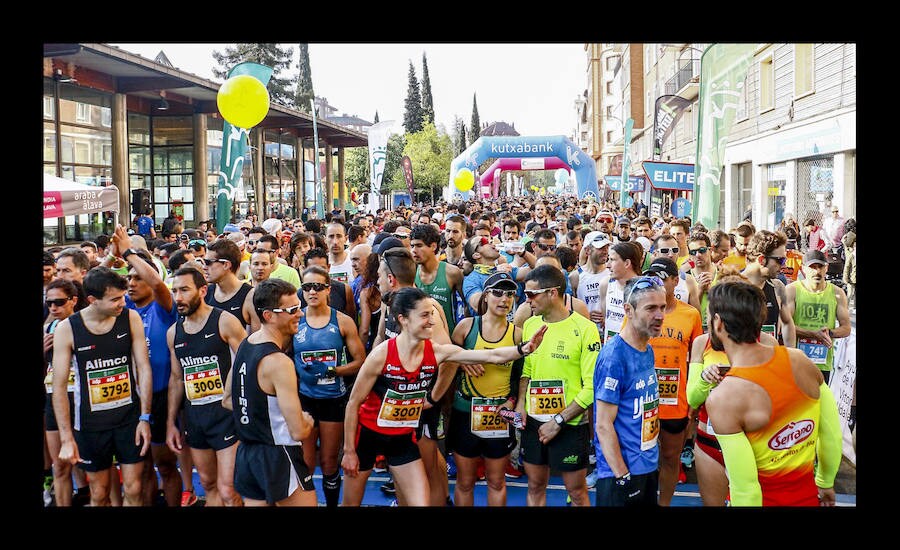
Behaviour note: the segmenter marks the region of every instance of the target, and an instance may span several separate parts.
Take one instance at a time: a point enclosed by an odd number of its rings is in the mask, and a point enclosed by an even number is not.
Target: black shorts
[[[186,405],[183,414],[185,422],[185,439],[190,448],[201,449],[211,449],[218,451],[229,447],[237,443],[236,431],[232,412],[222,407],[221,401],[200,405]]]
[[[151,413],[152,417],[151,430],[151,443],[156,444],[166,444],[166,429],[168,410],[168,388],[152,393],[151,406]],[[179,424],[177,417],[175,425]]]
[[[556,437],[546,444],[540,442],[538,432],[541,422],[529,416],[526,421],[526,426],[522,433],[521,446],[523,461],[535,465],[548,465],[553,469],[559,471],[576,471],[587,467],[591,450],[591,432],[590,425],[586,423],[575,426],[564,424]]]
[[[421,458],[414,432],[398,435],[385,435],[370,429],[359,423],[357,435],[356,447],[359,463],[359,471],[367,471],[373,468],[377,455],[383,455],[390,466],[398,466],[410,463]]]
[[[678,434],[683,432],[688,427],[689,417],[685,417],[680,419],[660,419],[660,428],[671,434]]]
[[[270,445],[252,442],[243,442],[237,449],[234,472],[234,488],[243,497],[266,502],[272,505],[289,497],[299,488],[305,491],[315,491],[312,476],[303,459],[301,446],[297,445],[286,446],[278,445]]]
[[[632,474],[630,483],[624,487],[619,487],[615,482],[615,477],[599,478],[596,484],[596,494],[595,507],[613,507],[634,506],[653,507],[657,506],[658,476],[658,470],[649,473],[637,475]],[[642,498],[636,501],[631,502],[626,505],[625,500],[626,492],[642,488]]]
[[[483,457],[493,459],[507,457],[516,445],[515,428],[510,425],[508,429],[508,435],[504,438],[483,438],[471,433],[471,412],[452,408],[448,424],[446,443],[447,450],[464,457],[471,458]]]
[[[82,462],[77,465],[86,472],[98,472],[110,468],[113,462],[113,456],[118,464],[134,464],[144,461],[144,457],[140,455],[141,445],[135,445],[135,435],[138,422],[136,417],[133,422],[119,427],[101,431],[74,431],[74,436]]]
[[[52,394],[46,394],[47,395],[45,410],[46,428],[47,431],[58,431],[59,429],[52,403]],[[74,416],[74,392],[68,392],[67,394],[69,402],[70,425]]]
[[[419,425],[416,429],[416,435],[417,439],[426,438],[434,440],[437,440],[438,426],[440,422],[441,409],[440,404],[423,411],[420,417]]]
[[[310,414],[314,419],[314,425],[317,427],[320,421],[331,422],[344,422],[346,407],[349,398],[349,394],[335,398],[316,398],[307,396],[301,393],[300,398],[302,409]]]

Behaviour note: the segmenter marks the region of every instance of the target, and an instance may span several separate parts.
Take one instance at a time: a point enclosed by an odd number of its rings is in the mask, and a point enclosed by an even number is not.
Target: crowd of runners
[[[855,219],[810,217],[801,225],[789,214],[772,232],[744,221],[733,228],[707,228],[697,222],[553,194],[400,207],[371,214],[334,211],[323,219],[249,218],[225,226],[221,235],[207,222],[188,229],[175,220],[158,229],[141,217],[112,235],[44,253],[45,504],[57,506],[266,506],[360,506],[372,471],[388,470],[392,479],[382,487],[401,506],[473,506],[475,484],[485,480],[488,506],[507,505],[506,479],[528,477],[527,505],[543,507],[551,475],[560,475],[572,506],[590,506],[592,488],[597,506],[669,506],[686,468],[694,468],[704,506],[834,506],[834,481],[841,459],[841,427],[830,386],[835,340],[849,336],[855,304]],[[192,472],[197,472],[204,497],[198,500]]]

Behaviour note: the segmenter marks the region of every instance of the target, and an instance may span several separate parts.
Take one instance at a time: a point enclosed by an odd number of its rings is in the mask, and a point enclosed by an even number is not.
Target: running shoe
[[[586,484],[589,489],[594,488],[597,482],[597,469],[593,469],[586,477]]]
[[[54,497],[53,490],[54,492],[53,479],[52,475],[50,476],[45,476],[43,487],[43,493],[42,495],[44,506],[48,507],[53,505]]]
[[[476,476],[478,481],[482,481],[486,479],[486,469],[485,464],[483,459],[479,459],[477,468],[476,472]]]
[[[181,507],[188,507],[195,506],[198,502],[198,498],[193,491],[183,491],[181,497]]]
[[[689,469],[693,467],[694,457],[693,447],[686,446],[683,449],[680,460],[684,467]]]
[[[686,474],[684,468],[682,467],[683,468],[679,468],[679,472],[678,479],[677,483],[680,484],[685,483],[687,480]]]
[[[386,458],[382,455],[377,455],[374,467],[373,466],[373,471],[377,473],[383,473],[387,471],[387,465]]]
[[[393,479],[381,485],[380,489],[387,494],[396,494],[396,490],[395,485]]]
[[[509,479],[517,479],[522,477],[523,473],[521,469],[515,466],[509,461],[506,466],[505,473],[505,477]]]
[[[389,507],[399,507],[398,500],[396,499],[392,499],[389,505]]]
[[[453,458],[453,454],[449,453],[446,458],[447,468],[447,472],[448,478],[455,478],[457,474],[457,467]]]

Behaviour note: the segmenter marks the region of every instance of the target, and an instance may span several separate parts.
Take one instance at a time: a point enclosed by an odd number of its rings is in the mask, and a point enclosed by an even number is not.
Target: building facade
[[[757,228],[774,229],[788,212],[801,222],[809,218],[819,220],[836,204],[846,219],[856,214],[856,49],[853,43],[781,44],[757,44],[743,87],[738,111],[725,148],[719,227],[733,228],[748,212]],[[699,113],[700,59],[708,44],[620,44],[623,62],[611,82],[605,73],[593,76],[590,94],[593,106],[630,114],[635,121],[632,139],[632,176],[643,176],[642,160],[692,164],[696,162]],[[654,160],[653,125],[656,99],[663,95],[676,95],[690,101]],[[604,130],[602,125],[614,113],[608,112],[604,116],[593,115],[594,139],[594,158],[602,159],[598,166],[599,177],[612,172],[602,158],[615,156],[614,130]],[[648,185],[640,198],[660,212],[677,196],[690,198],[691,192],[658,190]],[[613,45],[589,44],[586,49],[591,66],[603,65],[603,52],[617,51]],[[641,80],[642,108],[635,109],[638,86],[636,80]],[[640,54],[643,70],[633,70],[637,50]],[[616,101],[603,102],[613,92]]]

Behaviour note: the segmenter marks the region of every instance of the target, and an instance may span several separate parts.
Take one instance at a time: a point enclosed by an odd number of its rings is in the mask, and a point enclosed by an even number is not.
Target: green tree
[[[219,67],[213,67],[213,75],[224,80],[231,69],[239,63],[249,61],[273,68],[273,73],[267,87],[271,100],[282,105],[293,106],[294,95],[290,89],[290,79],[281,75],[283,71],[289,69],[292,56],[292,50],[279,47],[277,43],[240,43],[226,47],[224,52],[213,51],[212,55]]]
[[[466,135],[466,128],[463,120],[455,115],[454,120],[454,133],[452,138],[454,149],[454,157],[459,155],[467,148]]]
[[[477,140],[480,136],[480,121],[478,113],[477,105],[477,101],[476,94],[473,94],[473,108],[471,122],[469,130],[469,145]]]
[[[423,63],[421,87],[422,111],[423,123],[434,123],[435,117],[431,87],[427,63],[426,55],[423,51]]]
[[[453,156],[453,147],[449,134],[439,133],[433,123],[429,122],[424,124],[422,131],[406,135],[406,144],[403,150],[403,155],[409,156],[412,163],[416,193],[426,193],[431,197],[439,196],[442,190],[447,184],[449,170]]]
[[[422,126],[422,108],[418,82],[416,76],[414,66],[410,60],[409,67],[409,72],[408,93],[405,102],[404,122],[403,123],[404,127],[408,133],[415,133],[421,130]]]
[[[345,177],[348,185],[357,187],[361,193],[369,190],[370,171],[368,151],[368,147],[353,147],[345,150]]]
[[[384,194],[391,190],[402,190],[406,189],[405,177],[402,168],[402,159],[407,138],[403,135],[393,134],[389,136],[387,149],[385,170],[383,176],[381,188],[381,192]]]
[[[308,113],[312,113],[311,101],[314,97],[314,89],[311,74],[311,69],[308,50],[308,44],[304,43],[299,43],[299,58],[297,66],[299,71],[297,78],[296,93],[294,99],[294,105],[296,109]]]

